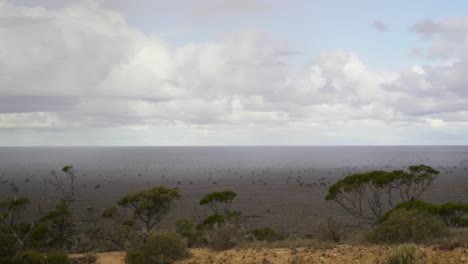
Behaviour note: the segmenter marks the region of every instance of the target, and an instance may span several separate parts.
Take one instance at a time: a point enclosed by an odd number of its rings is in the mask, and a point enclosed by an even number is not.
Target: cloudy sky
[[[109,145],[371,145],[468,144],[468,4],[465,0],[445,2],[437,0],[393,1],[289,0],[131,0],[0,0],[0,146]]]

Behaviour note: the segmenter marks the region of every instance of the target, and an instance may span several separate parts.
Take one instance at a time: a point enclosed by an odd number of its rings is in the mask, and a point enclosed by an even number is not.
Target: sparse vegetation
[[[402,202],[389,211],[383,216],[383,221],[395,210],[403,209],[412,210],[416,210],[430,214],[438,217],[447,225],[453,227],[464,227],[468,226],[468,217],[464,215],[468,213],[468,203],[460,202],[451,202],[438,205],[429,203],[422,200],[417,199],[415,200]]]
[[[407,171],[397,170],[391,172],[378,170],[369,172],[352,174],[342,179],[330,186],[325,199],[335,201],[354,217],[369,222],[373,227],[379,223],[384,212],[384,205],[386,202],[391,209],[396,200],[405,201],[411,201],[420,197],[429,187],[439,172],[431,167],[426,165],[419,165],[417,166],[409,166]],[[396,192],[398,196],[394,195]]]
[[[189,255],[186,242],[178,234],[166,231],[164,232],[152,234],[148,239],[139,246],[128,251],[127,254],[127,263],[132,264],[169,264],[175,261],[186,257]]]
[[[318,226],[319,234],[319,238],[326,241],[330,241],[336,243],[340,242],[345,236],[346,235],[346,231],[343,224],[338,221],[334,218],[333,217],[329,217],[319,223]]]
[[[169,224],[174,224],[176,233],[166,231],[156,232],[159,223],[170,211],[181,196],[178,190],[159,186],[125,195],[118,199],[116,206],[105,209],[101,214],[89,206],[87,212],[90,218],[86,233],[78,229],[75,215],[71,208],[74,198],[75,172],[72,166],[65,166],[60,174],[52,172],[52,179],[49,183],[60,195],[59,203],[48,206],[49,211],[27,217],[27,211],[32,209],[30,198],[18,196],[0,201],[0,263],[71,263],[64,253],[43,253],[57,250],[70,249],[86,251],[115,249],[126,251],[128,264],[153,263],[170,263],[188,256],[188,247],[205,247],[218,251],[265,248],[291,248],[289,261],[310,262],[316,260],[298,253],[298,247],[338,251],[343,242],[350,244],[344,225],[331,216],[310,229],[315,231],[304,239],[301,233],[288,236],[269,227],[265,227],[246,231],[241,223],[240,212],[232,209],[232,202],[238,195],[230,190],[208,193],[199,201],[200,205],[209,209],[211,213],[205,218],[197,216],[197,223],[185,218]],[[368,221],[374,226],[367,237],[367,242],[380,244],[423,243],[430,244],[443,251],[455,251],[460,247],[468,246],[466,238],[451,240],[449,227],[462,227],[467,225],[468,204],[463,202],[433,204],[417,199],[431,184],[438,172],[427,165],[409,166],[408,171],[375,171],[351,175],[331,185],[326,199],[336,201],[355,217]],[[412,252],[412,246],[404,245],[395,248],[385,263],[414,263],[415,256]],[[269,263],[276,258],[263,254],[261,261]],[[329,252],[319,256],[329,260],[334,253]],[[226,261],[230,258],[226,255],[216,261]],[[97,258],[94,253],[89,260]]]
[[[133,220],[135,220],[142,224],[142,229],[144,236],[148,236],[153,229],[163,218],[169,212],[173,205],[173,201],[180,199],[180,193],[175,189],[170,189],[163,186],[157,186],[150,189],[128,194],[120,198],[117,202],[118,205],[131,210]],[[134,225],[129,225],[139,229],[138,223]]]
[[[255,237],[256,240],[263,241],[274,241],[283,240],[285,239],[285,235],[281,233],[279,233],[273,230],[272,228],[268,227],[263,227],[265,228],[255,229],[249,232]]]
[[[225,225],[213,228],[208,241],[208,247],[214,250],[226,250],[234,247],[240,243],[243,239],[244,233],[238,227],[231,225]]]
[[[370,241],[378,243],[387,243],[426,242],[432,239],[449,235],[449,228],[440,220],[436,216],[416,210],[399,209],[392,212],[388,217],[388,218],[373,229],[370,234]]]
[[[392,253],[391,253],[386,262],[386,264],[412,264],[416,263],[416,261],[417,249],[415,245],[409,244],[402,244],[404,245],[400,245],[393,249]]]

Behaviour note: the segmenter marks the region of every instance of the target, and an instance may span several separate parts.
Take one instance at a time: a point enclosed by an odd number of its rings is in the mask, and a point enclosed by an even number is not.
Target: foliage
[[[189,232],[193,230],[195,226],[195,224],[189,219],[184,218],[177,220],[175,223],[176,232],[180,234],[180,233]]]
[[[157,186],[150,189],[128,194],[120,198],[117,202],[118,205],[131,209],[133,214],[133,219],[137,220],[143,223],[145,233],[148,235],[155,225],[159,223],[165,215],[169,212],[172,207],[172,202],[175,200],[180,199],[180,195],[177,189],[169,189],[163,186]]]
[[[435,178],[440,172],[429,166],[425,165],[414,165],[409,167],[407,172],[400,170],[393,171],[394,177],[391,183],[391,188],[397,191],[403,201],[408,201],[418,199],[428,188],[432,183]]]
[[[100,248],[105,249],[112,249],[125,250],[133,247],[137,244],[140,239],[139,233],[135,229],[133,226],[128,223],[122,223],[110,222],[109,219],[101,219],[96,226],[87,232],[91,234],[90,239],[94,241],[100,241]]]
[[[324,241],[328,241],[337,243],[342,240],[345,236],[346,232],[342,223],[338,222],[335,218],[331,217],[328,217],[323,221],[318,224],[318,226],[319,238]]]
[[[51,185],[56,189],[54,190],[60,194],[60,203],[67,205],[68,207],[73,200],[75,191],[74,185],[75,187],[76,176],[74,167],[71,165],[67,165],[62,168],[62,174],[58,174],[56,171],[52,171],[48,174],[53,178],[47,181]]]
[[[46,225],[48,230],[47,235],[46,243],[52,247],[58,245],[64,246],[63,245],[67,244],[72,236],[75,227],[72,210],[71,210],[70,206],[66,204],[66,202],[62,201],[56,205],[54,209],[48,212],[41,220]]]
[[[117,211],[117,207],[111,207],[106,209],[102,212],[101,217],[104,218],[110,218],[115,215],[115,214]]]
[[[437,216],[445,223],[449,226],[454,227],[461,227],[468,226],[468,218],[464,215],[468,213],[468,203],[460,202],[452,202],[441,204],[440,205],[436,204],[429,203],[419,199],[414,200],[402,202],[395,206],[394,208],[383,215],[382,220],[386,220],[393,211],[401,209],[416,210],[427,213],[432,215]]]
[[[220,192],[214,192],[207,194],[199,201],[200,205],[205,205],[210,208],[213,212],[215,214],[217,214],[226,215],[230,210],[231,205],[233,200],[237,195],[235,192],[228,190]]]
[[[204,205],[211,209],[213,214],[204,219],[202,223],[197,226],[197,229],[202,230],[204,229],[207,230],[211,229],[215,226],[220,226],[229,223],[239,225],[239,218],[242,212],[238,211],[231,210],[232,201],[237,195],[235,192],[228,190],[220,192],[214,192],[207,194],[199,201],[200,205]]]
[[[71,262],[65,253],[59,252],[51,252],[46,255],[47,263],[48,264],[67,264],[71,263]]]
[[[249,232],[255,237],[256,240],[263,241],[276,241],[280,240],[281,241],[285,239],[285,235],[281,233],[279,233],[273,230],[273,229],[269,227],[265,227],[263,228],[255,229]]]
[[[11,259],[9,263],[14,264],[46,264],[46,258],[41,252],[34,250],[28,250],[19,253]]]
[[[235,226],[229,225],[222,226],[216,227],[212,230],[208,243],[208,247],[214,250],[226,250],[234,247],[240,243],[243,238],[243,234],[239,228]]]
[[[164,232],[160,233],[156,233],[152,235],[142,244],[138,247],[130,250],[127,253],[127,263],[132,264],[161,264],[170,263],[188,256],[188,252],[186,242],[178,234],[170,232]]]
[[[437,217],[428,213],[415,210],[398,209],[393,211],[388,217],[373,230],[371,232],[369,237],[372,242],[383,243],[388,243],[425,242],[431,239],[441,237],[448,235],[449,231],[448,227]]]
[[[13,235],[6,233],[0,232],[0,263],[5,263],[7,259],[8,259],[15,255],[18,249],[17,241]]]
[[[429,166],[422,165],[410,166],[407,171],[397,170],[391,172],[379,170],[369,172],[352,174],[340,180],[328,188],[328,193],[325,198],[327,200],[333,200],[339,204],[352,215],[355,217],[368,222],[373,226],[379,223],[384,209],[384,203],[387,202],[390,207],[393,207],[394,200],[408,201],[417,199],[431,184],[439,172]],[[393,192],[397,192],[400,197],[394,197]]]
[[[25,218],[26,211],[30,205],[30,200],[25,197],[20,197],[18,198],[13,198],[0,201],[0,234],[3,236],[8,236],[15,239],[15,244],[17,244],[19,249],[24,249],[26,241],[28,239],[38,222],[29,223],[27,222],[23,222]]]
[[[203,222],[196,226],[198,230],[209,230],[216,226],[220,226],[224,224],[225,222],[225,217],[219,214],[213,214],[211,215],[210,215],[202,221]]]
[[[191,220],[183,218],[184,219],[181,219],[177,220],[175,224],[176,232],[185,238],[189,247],[200,246],[206,244],[203,238],[202,232],[195,230],[195,225]]]
[[[412,264],[416,263],[416,256],[417,250],[416,246],[409,244],[404,244],[398,246],[394,248],[391,254],[387,259],[386,264]]]

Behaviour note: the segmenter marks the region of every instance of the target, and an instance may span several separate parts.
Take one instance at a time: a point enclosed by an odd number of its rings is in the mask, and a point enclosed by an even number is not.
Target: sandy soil
[[[104,252],[102,253],[97,253],[96,256],[96,264],[118,264],[122,263],[123,264],[125,263],[125,259],[126,253],[124,252]],[[81,258],[85,257],[85,254],[69,254],[69,258],[77,260]]]
[[[366,264],[385,263],[385,260],[392,250],[391,246],[361,246],[342,245],[329,249],[299,248],[281,248],[239,249],[235,249],[219,252],[215,252],[208,249],[191,249],[192,256],[176,263],[183,264],[224,263],[241,264],[246,263],[259,264],[278,263],[276,264],[289,263],[355,263]],[[418,246],[417,263],[433,264],[446,263],[468,263],[468,247],[461,247],[457,248],[452,251],[443,251],[433,247],[425,246]],[[106,252],[97,254],[96,264],[124,264],[125,253],[121,252]],[[80,256],[75,254],[74,257]]]

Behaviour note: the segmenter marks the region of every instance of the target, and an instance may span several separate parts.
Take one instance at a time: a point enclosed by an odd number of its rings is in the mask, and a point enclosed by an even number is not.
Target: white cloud
[[[197,142],[209,144],[224,142],[223,135],[232,143],[273,142],[284,133],[298,133],[297,142],[316,143],[321,141],[309,140],[309,132],[328,142],[370,142],[367,132],[383,134],[375,137],[375,142],[393,140],[404,144],[408,139],[403,135],[405,126],[410,131],[436,128],[450,130],[455,122],[458,129],[468,122],[468,92],[465,87],[468,64],[461,52],[438,48],[447,47],[462,50],[466,48],[458,34],[468,35],[464,30],[464,19],[420,23],[413,28],[431,43],[430,49],[433,55],[458,58],[452,62],[437,66],[418,65],[398,72],[371,69],[357,54],[344,50],[323,51],[306,66],[291,62],[298,52],[287,43],[255,30],[245,30],[227,33],[215,39],[173,46],[160,36],[147,34],[129,25],[122,14],[104,8],[91,0],[52,9],[37,7],[20,7],[8,2],[0,2],[0,102],[7,102],[0,106],[0,130],[37,129],[28,136],[38,133],[53,138],[54,130],[61,131],[80,144],[92,144],[99,138],[112,145],[120,139],[129,144],[161,144],[173,142]],[[77,140],[76,130],[95,131],[88,134],[82,131],[83,139]],[[103,138],[104,133],[112,133],[114,138]],[[268,131],[269,136],[261,137],[261,131]],[[135,132],[141,137],[131,137]]]

